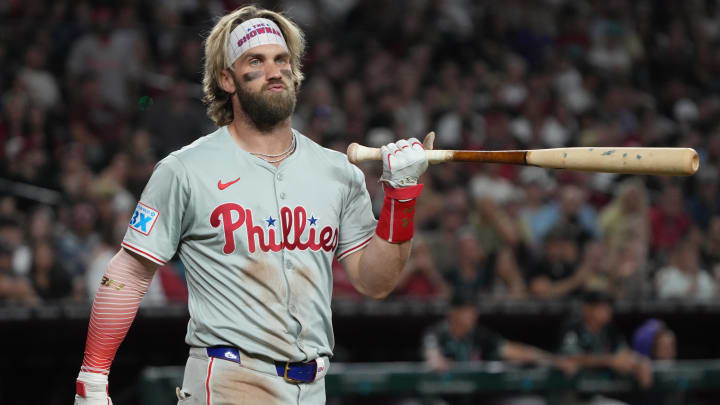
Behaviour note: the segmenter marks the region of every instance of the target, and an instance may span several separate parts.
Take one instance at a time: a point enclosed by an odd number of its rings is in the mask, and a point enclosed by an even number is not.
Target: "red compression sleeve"
[[[127,333],[135,317],[141,301],[143,297],[149,288],[154,272],[150,271],[137,259],[122,249],[111,260],[105,273],[95,297],[91,313],[84,357],[81,371],[99,373],[107,375],[117,350]]]
[[[399,188],[395,188],[383,183],[385,194],[383,205],[376,229],[376,234],[381,238],[392,243],[401,243],[412,239],[414,232],[414,218],[416,199],[421,193],[423,186],[422,184]]]

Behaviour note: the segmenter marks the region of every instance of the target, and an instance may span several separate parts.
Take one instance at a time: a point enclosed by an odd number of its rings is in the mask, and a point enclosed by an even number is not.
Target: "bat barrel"
[[[543,167],[584,171],[654,175],[664,175],[685,176],[694,174],[698,170],[699,164],[698,154],[691,148],[659,148],[625,147],[616,148],[608,147],[590,147],[588,148],[569,148],[543,149],[528,151],[527,158],[527,164]]]

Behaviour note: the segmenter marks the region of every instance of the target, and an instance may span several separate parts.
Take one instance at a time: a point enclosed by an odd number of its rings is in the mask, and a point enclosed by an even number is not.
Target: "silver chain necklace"
[[[273,158],[283,156],[290,153],[295,148],[296,140],[294,133],[293,132],[293,136],[291,144],[288,148],[287,150],[278,154],[265,154],[261,153],[249,152],[253,155],[262,157]]]
[[[261,157],[269,163],[276,163],[280,162],[285,159],[291,154],[293,153],[296,147],[296,138],[293,132],[293,138],[291,144],[287,150],[278,154],[267,154],[251,152],[250,153],[255,156]],[[277,158],[279,159],[269,160],[265,158]]]

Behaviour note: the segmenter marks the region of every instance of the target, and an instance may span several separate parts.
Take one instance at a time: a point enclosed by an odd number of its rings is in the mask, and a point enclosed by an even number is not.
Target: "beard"
[[[240,105],[245,114],[255,127],[262,132],[268,132],[276,126],[287,119],[294,111],[296,104],[296,97],[295,90],[292,84],[286,86],[286,90],[278,93],[269,93],[265,91],[269,85],[273,85],[280,82],[274,82],[264,85],[260,91],[256,93],[244,86],[236,78],[233,72],[232,77],[235,83],[236,91]]]

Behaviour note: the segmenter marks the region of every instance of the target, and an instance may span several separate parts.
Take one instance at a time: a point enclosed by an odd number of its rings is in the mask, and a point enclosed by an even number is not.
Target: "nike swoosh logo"
[[[218,186],[217,184],[219,190],[223,190],[240,180],[240,176],[236,179],[226,183],[222,183],[220,179],[218,182]]]

